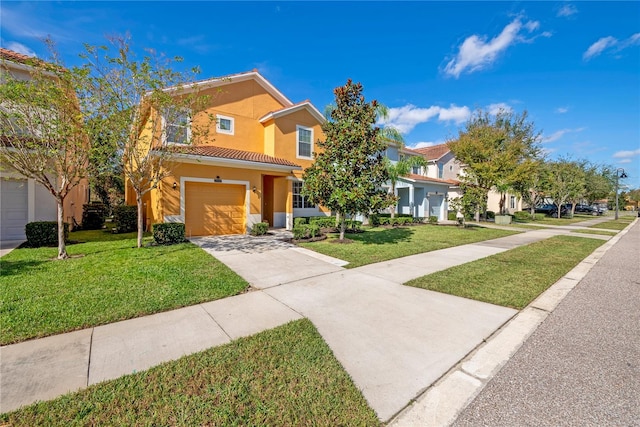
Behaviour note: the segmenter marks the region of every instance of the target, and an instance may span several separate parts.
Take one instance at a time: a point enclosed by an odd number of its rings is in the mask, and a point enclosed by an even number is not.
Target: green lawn
[[[597,218],[597,217],[590,215],[583,215],[577,214],[572,218],[556,218],[547,216],[542,219],[533,221],[534,220],[520,220],[515,224],[522,224],[531,223],[547,225],[566,225],[573,224],[579,222],[590,220]]]
[[[0,422],[15,426],[53,425],[58,426],[122,425],[245,426],[371,426],[380,425],[375,414],[310,322],[306,319],[298,321],[164,364],[146,371],[92,386],[87,389],[49,401],[34,404],[11,413],[0,415]]]
[[[558,280],[598,247],[605,241],[571,236],[556,236],[549,239],[537,242],[469,263],[454,267],[409,281],[406,285],[432,290],[518,309],[522,309],[541,293]]]
[[[606,235],[608,236],[617,234],[617,231],[605,231],[593,230],[583,229],[579,229],[577,230],[573,230],[570,232],[574,233],[585,234],[602,235]]]
[[[135,248],[135,233],[119,235],[98,231],[70,233],[70,240],[87,242],[68,245],[68,251],[72,258],[60,261],[55,259],[57,248],[18,248],[0,259],[0,288],[2,304],[0,308],[0,345],[84,328],[218,299],[242,292],[249,284],[221,263],[193,244],[187,243],[170,246],[150,246]]]
[[[590,226],[590,228],[597,228],[613,230],[622,230],[628,226],[635,218],[633,217],[621,217],[617,220],[614,219],[609,221]]]
[[[475,242],[510,235],[518,233],[513,231],[475,227],[460,228],[455,226],[422,225],[417,226],[390,228],[365,228],[365,232],[357,234],[347,234],[344,238],[352,239],[353,243],[336,243],[337,235],[332,235],[326,240],[317,242],[300,244],[302,247],[349,262],[346,268],[351,268],[401,257]]]

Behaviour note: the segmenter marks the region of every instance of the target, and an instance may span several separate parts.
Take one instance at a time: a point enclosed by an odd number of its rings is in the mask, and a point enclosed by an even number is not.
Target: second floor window
[[[305,197],[301,194],[302,190],[303,184],[302,182],[293,182],[293,191],[292,189],[293,197],[293,208],[315,208],[315,206],[305,199]]]
[[[412,174],[419,175],[421,174],[421,170],[420,166],[413,166],[412,169]]]
[[[516,197],[514,196],[510,196],[510,207],[511,209],[515,209],[516,207]]]
[[[301,126],[297,126],[297,157],[304,158],[312,158],[312,151],[313,129]]]
[[[438,163],[438,178],[441,179],[443,178],[444,164],[440,163]]]
[[[233,135],[234,133],[234,119],[230,117],[220,115],[216,115],[216,124],[217,132],[222,134],[226,134]]]
[[[191,134],[189,113],[186,111],[182,111],[174,114],[167,119],[166,128],[166,142],[173,144],[189,144]]]

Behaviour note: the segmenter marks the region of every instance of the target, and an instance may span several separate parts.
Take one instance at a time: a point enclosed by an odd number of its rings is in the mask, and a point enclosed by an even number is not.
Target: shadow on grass
[[[396,228],[391,228],[381,231],[366,231],[361,234],[353,235],[352,239],[363,243],[364,244],[378,244],[380,245],[404,242],[409,242],[414,233],[414,229],[402,227],[398,227]]]
[[[9,276],[19,274],[24,274],[25,270],[33,268],[38,266],[49,261],[35,261],[31,260],[27,261],[19,260],[21,261],[6,261],[2,260],[4,261],[0,261],[0,277]]]

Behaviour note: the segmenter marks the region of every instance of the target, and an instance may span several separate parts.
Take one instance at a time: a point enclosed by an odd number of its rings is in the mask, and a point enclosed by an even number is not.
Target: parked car
[[[539,205],[535,207],[535,213],[542,213],[548,215],[551,211],[555,210],[555,205],[553,204],[542,204],[544,205]]]
[[[597,211],[592,206],[581,204],[577,204],[575,208],[575,213],[580,213],[593,214],[597,214]]]
[[[560,213],[561,217],[566,215],[571,214],[571,210],[570,205],[566,205],[561,205],[560,209],[561,207]],[[552,205],[552,209],[546,214],[552,217],[556,217],[557,219],[557,207],[556,205]]]

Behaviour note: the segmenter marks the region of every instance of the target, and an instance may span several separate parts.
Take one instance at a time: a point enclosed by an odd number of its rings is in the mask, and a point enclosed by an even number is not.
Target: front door
[[[274,225],[274,220],[273,216],[274,204],[273,202],[274,198],[274,181],[273,176],[264,175],[263,178],[262,195],[261,193],[262,203],[262,217],[263,221],[267,221],[271,227]]]

